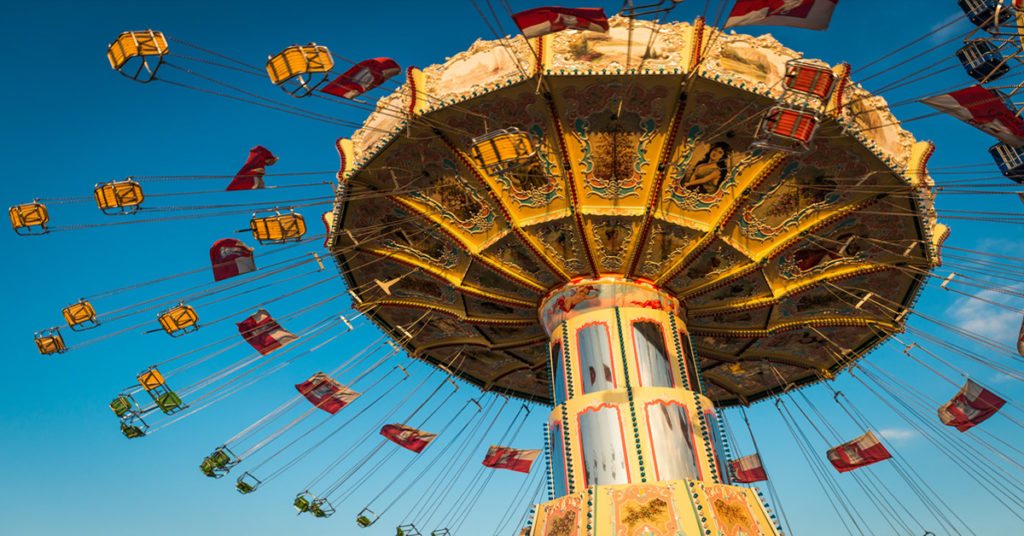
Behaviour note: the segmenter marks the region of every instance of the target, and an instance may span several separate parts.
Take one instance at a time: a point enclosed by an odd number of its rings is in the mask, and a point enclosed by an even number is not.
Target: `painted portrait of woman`
[[[731,146],[726,142],[717,142],[712,144],[705,156],[698,162],[694,166],[684,178],[682,187],[701,193],[710,194],[715,192],[728,173],[728,164],[732,151]]]

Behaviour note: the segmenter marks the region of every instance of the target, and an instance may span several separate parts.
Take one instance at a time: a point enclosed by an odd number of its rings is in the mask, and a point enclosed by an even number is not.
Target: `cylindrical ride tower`
[[[710,534],[746,535],[777,534],[777,528],[753,489],[730,486],[713,404],[702,392],[699,364],[692,350],[679,300],[648,282],[614,277],[575,280],[553,291],[542,302],[539,319],[550,337],[550,367],[553,407],[547,426],[552,500],[538,506],[531,534],[547,536],[579,535]]]

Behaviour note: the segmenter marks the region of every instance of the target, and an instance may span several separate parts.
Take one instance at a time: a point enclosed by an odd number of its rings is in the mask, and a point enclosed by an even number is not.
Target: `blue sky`
[[[244,498],[232,490],[233,477],[209,482],[195,467],[210,450],[293,395],[292,386],[318,370],[329,370],[380,335],[366,324],[241,393],[147,438],[129,442],[120,435],[107,403],[141,368],[234,333],[229,320],[180,339],[136,331],[55,357],[39,357],[30,338],[33,331],[59,322],[59,308],[83,296],[205,266],[208,244],[247,226],[247,215],[84,230],[28,239],[2,232],[4,303],[0,316],[8,350],[0,364],[0,533],[18,535],[214,534],[227,532],[266,535],[315,530],[356,531],[351,519],[379,490],[391,485],[380,504],[412,485],[394,511],[411,510],[430,483],[395,474],[409,457],[400,452],[327,521],[295,516],[289,502],[310,478],[349,445],[331,443],[266,488]],[[337,169],[333,140],[352,133],[347,129],[161,84],[137,85],[111,72],[104,56],[107,43],[123,30],[148,28],[259,65],[268,54],[294,43],[318,42],[347,58],[391,56],[404,66],[432,64],[467,48],[478,37],[493,38],[469,2],[219,2],[140,2],[94,5],[71,2],[10,3],[1,40],[6,53],[0,97],[4,109],[5,203],[12,204],[38,197],[89,196],[94,183],[131,175],[233,174],[254,144],[268,146],[282,159],[271,171],[282,173]],[[769,28],[784,44],[831,63],[848,61],[856,68],[959,14],[955,2],[845,1],[840,5],[828,33]],[[848,376],[834,382],[926,480],[979,534],[1021,531],[1021,525],[923,438]],[[839,533],[842,529],[773,407],[766,402],[749,410],[755,433],[795,534]],[[1013,313],[941,290],[932,282],[916,307],[926,314],[1011,344],[1020,317]],[[937,142],[932,167],[987,163],[988,137],[945,116],[908,123],[918,138]],[[956,221],[948,245],[1020,257],[1024,245],[1012,225]],[[490,534],[525,477],[501,472],[489,484],[462,534]],[[867,358],[940,401],[956,389],[902,355],[894,342]],[[251,304],[320,280],[337,279],[330,264],[326,270],[259,290],[203,309],[204,318],[227,317]],[[283,191],[156,199],[160,205],[230,203],[330,195],[323,186]],[[939,209],[1020,212],[1020,202],[1012,195],[940,196]],[[894,102],[971,82],[958,68],[884,96]],[[841,435],[854,437],[860,430],[833,401],[825,386],[804,391]],[[941,354],[1012,400],[1024,393],[1019,382],[945,353]],[[105,310],[208,280],[206,273],[103,300]],[[344,291],[333,281],[268,306],[279,315]],[[54,206],[55,223],[107,222],[88,204]],[[544,408],[536,407],[513,444],[540,449]],[[875,471],[922,520],[925,514],[889,466]],[[456,412],[476,390],[464,386],[430,423],[464,422]],[[285,325],[297,331],[347,307],[340,298]],[[240,348],[181,376],[186,383],[246,355]],[[985,423],[983,429],[1015,443],[1022,431],[1003,417]],[[221,188],[215,182],[155,183],[152,193]],[[317,111],[360,122],[364,111],[316,102]],[[937,53],[866,83],[869,90],[941,56]],[[968,29],[963,22],[929,36],[920,47],[937,45]],[[672,14],[672,20],[693,20],[705,3],[689,0]],[[728,414],[742,454],[750,453],[750,443],[737,414]],[[67,337],[72,344],[142,321],[136,317],[94,332]],[[869,519],[871,505],[849,479],[839,481]],[[354,439],[376,419],[373,411],[338,436]],[[910,325],[941,338],[948,337],[940,327],[915,317]],[[929,109],[916,104],[895,109],[901,119],[927,114]],[[278,99],[266,81],[253,78],[245,87]],[[362,533],[373,535],[393,534],[394,518]],[[493,437],[505,431],[518,404],[511,402]],[[331,179],[330,175],[280,178],[287,184]],[[269,263],[316,248],[301,248],[265,259]],[[940,47],[948,58],[958,45],[954,41]],[[590,2],[613,12],[618,2]],[[367,386],[386,371],[382,369],[361,382]],[[423,378],[425,367],[413,365],[416,381]],[[306,209],[314,224],[321,207]],[[427,457],[409,473],[433,464]],[[535,3],[512,1],[516,10]],[[997,175],[994,166],[976,175]],[[824,442],[813,439],[823,457]]]

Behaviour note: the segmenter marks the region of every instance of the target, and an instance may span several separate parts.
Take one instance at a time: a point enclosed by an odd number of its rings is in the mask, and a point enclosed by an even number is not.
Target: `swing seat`
[[[152,390],[164,385],[166,383],[164,378],[157,368],[153,367],[145,370],[137,376],[137,380],[140,386],[144,389],[148,391]]]
[[[16,233],[23,236],[40,235],[48,232],[47,224],[49,220],[48,211],[45,205],[36,201],[32,202],[13,206],[9,208],[9,216],[12,228]]]
[[[422,536],[421,532],[417,528],[414,524],[409,524],[396,527],[396,536]]]
[[[292,211],[285,214],[276,213],[271,216],[258,216],[254,214],[249,224],[254,238],[262,244],[277,244],[300,240],[306,232],[306,225],[303,217],[299,214]]]
[[[975,39],[966,42],[964,46],[955,53],[968,75],[980,82],[988,82],[996,80],[1009,71],[1010,67],[997,47],[985,39]]]
[[[330,71],[334,65],[333,59],[327,47],[312,43],[305,45],[293,45],[286,48],[276,55],[269,57],[266,66],[266,70],[272,83],[280,87],[287,93],[296,97],[305,97],[311,94],[328,80]]]
[[[957,3],[964,12],[969,20],[978,27],[991,32],[1004,23],[1013,15],[1013,9],[1008,6],[999,6],[1004,2],[1001,0],[957,0]],[[997,7],[999,14],[996,18]]]
[[[130,178],[120,181],[114,181],[97,184],[94,188],[94,197],[98,207],[106,215],[133,214],[137,212],[145,197],[140,184]]]
[[[372,525],[379,519],[379,515],[378,515],[368,508],[364,508],[356,517],[356,522],[358,526],[364,528],[368,527]]]
[[[835,75],[829,68],[812,63],[796,60],[792,60],[786,63],[786,73],[783,80],[786,90],[819,99],[823,102],[828,100],[834,90]]]
[[[522,165],[532,159],[537,153],[536,144],[532,135],[520,131],[516,128],[507,128],[493,131],[484,135],[472,139],[469,151],[471,157],[477,161],[479,165],[490,173],[500,173],[518,165]]]
[[[179,305],[164,311],[158,315],[158,320],[163,330],[172,337],[176,337],[199,330],[198,321],[198,316],[194,308],[179,302]]]
[[[67,348],[57,326],[34,333],[34,340],[41,355],[51,355],[65,352]]]
[[[245,471],[236,481],[236,490],[241,494],[245,495],[254,492],[262,482],[250,473]]]
[[[96,327],[100,324],[97,318],[96,312],[91,303],[84,299],[81,300],[64,308],[62,314],[68,325],[73,331],[82,331]]]
[[[136,406],[134,399],[129,395],[123,394],[118,396],[109,403],[110,409],[119,417],[124,417],[135,412],[133,410]]]
[[[215,449],[210,455],[205,458],[200,465],[201,472],[208,477],[215,478],[220,478],[228,474],[231,468],[241,462],[228,447],[222,446]],[[239,481],[243,480],[240,477]]]
[[[312,515],[317,518],[326,518],[330,517],[335,513],[335,509],[333,507],[324,497],[313,501],[310,505],[309,510]]]
[[[161,32],[151,30],[131,31],[120,34],[115,41],[108,46],[107,57],[112,68],[121,74],[133,80],[144,83],[152,81],[168,52],[167,40]]]
[[[989,148],[989,152],[1003,175],[1020,184],[1024,184],[1024,148],[1019,148],[1000,143]]]
[[[155,397],[154,401],[158,408],[166,414],[170,415],[178,412],[187,407],[183,402],[179,395],[168,389],[167,391]]]
[[[818,125],[818,117],[814,114],[800,109],[781,106],[775,106],[769,110],[759,125],[753,145],[792,153],[805,152],[811,149],[811,142]]]
[[[430,536],[451,536],[450,530],[448,528],[444,528],[442,529],[438,529],[431,532]]]
[[[309,511],[312,503],[311,497],[304,493],[298,495],[293,502],[293,505],[299,514]]]
[[[149,426],[140,418],[139,418],[133,414],[127,418],[122,418],[121,421],[120,426],[122,434],[131,439],[145,436]]]

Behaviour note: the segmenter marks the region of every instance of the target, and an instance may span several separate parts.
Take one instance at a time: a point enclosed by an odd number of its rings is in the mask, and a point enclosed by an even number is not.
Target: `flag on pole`
[[[972,381],[968,379],[962,388],[951,400],[939,407],[938,416],[945,425],[956,427],[960,432],[964,432],[991,417],[1005,404],[1005,400]]]
[[[236,174],[231,182],[227,187],[227,191],[242,190],[261,189],[265,187],[264,176],[266,167],[274,164],[279,160],[267,149],[258,145],[250,150],[248,158],[246,162],[243,166]]]
[[[881,461],[889,459],[893,457],[870,430],[863,435],[853,440],[835,447],[827,451],[827,456],[832,465],[841,473],[846,472]]]
[[[405,448],[414,452],[419,453],[435,439],[437,435],[420,430],[401,424],[389,424],[382,427],[380,434],[397,444]]]
[[[216,241],[210,249],[210,258],[215,281],[219,281],[254,271],[256,270],[254,260],[253,249],[237,239],[226,238]]]
[[[261,354],[265,355],[296,340],[297,336],[281,327],[279,323],[271,317],[265,309],[259,309],[256,313],[237,324],[239,332],[248,343]]]
[[[401,72],[401,68],[393,59],[381,57],[366,60],[359,62],[325,86],[321,91],[336,96],[347,99],[352,99],[377,87]]]
[[[325,411],[333,415],[359,397],[360,393],[354,391],[336,381],[323,372],[318,372],[305,381],[294,386],[298,391],[317,408]]]
[[[1024,122],[1011,107],[1008,98],[997,90],[985,88],[979,85],[975,85],[950,93],[927,98],[920,101],[935,109],[953,116],[969,124],[1011,146],[1018,147],[1024,145]]]
[[[533,462],[540,455],[541,450],[524,450],[507,447],[492,445],[489,449],[482,463],[484,466],[497,469],[506,469],[523,473],[529,473]]]
[[[724,26],[726,28],[741,26],[764,25],[793,27],[816,30],[824,30],[828,27],[838,0],[737,0]]]
[[[766,481],[768,478],[762,464],[758,454],[752,454],[732,461],[731,464],[735,482],[744,483],[752,483],[762,481]]]
[[[572,29],[607,32],[609,28],[608,20],[602,8],[575,8],[553,7],[539,7],[515,13],[511,16],[526,38],[533,38],[568,29]]]

